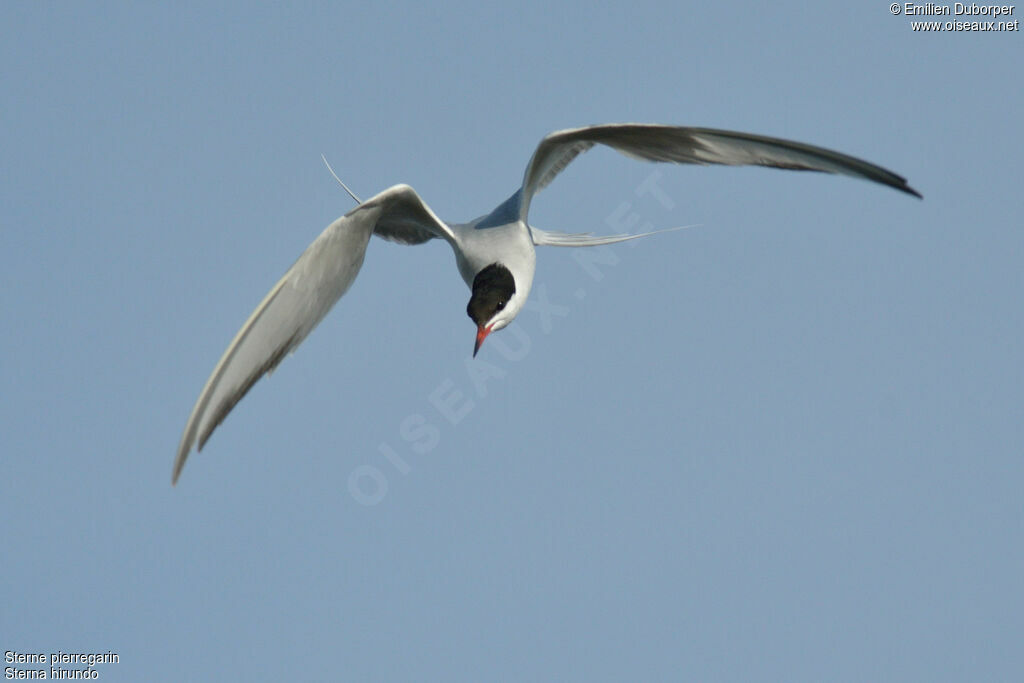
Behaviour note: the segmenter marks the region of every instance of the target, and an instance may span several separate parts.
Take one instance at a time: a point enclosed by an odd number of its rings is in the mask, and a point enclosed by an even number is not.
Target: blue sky
[[[99,666],[102,680],[929,680],[1010,680],[1024,667],[1024,571],[1021,164],[1021,33],[913,33],[908,19],[874,3],[639,3],[607,8],[588,3],[398,5],[20,4],[0,8],[2,298],[3,570],[0,640],[7,651],[118,652],[121,664]],[[247,395],[171,489],[171,461],[191,406],[221,352],[264,294],[320,230],[352,204],[319,162],[322,152],[356,193],[367,197],[399,181],[411,184],[441,217],[458,222],[486,213],[515,189],[537,140],[554,129],[619,120],[710,126],[792,138],[861,156],[906,176],[925,201],[848,178],[767,170],[644,165],[600,149],[583,156],[534,202],[530,220],[541,228],[612,233],[620,222],[700,226],[596,252],[596,266],[563,249],[540,251],[532,309],[469,360],[475,330],[464,311],[469,294],[444,243],[410,249],[374,240],[355,286],[294,356]],[[656,181],[671,205],[636,189]]]

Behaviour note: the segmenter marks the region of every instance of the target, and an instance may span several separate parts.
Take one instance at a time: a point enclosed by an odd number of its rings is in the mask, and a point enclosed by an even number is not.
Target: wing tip
[[[913,196],[923,201],[923,195],[912,187],[904,182],[902,186],[898,188],[904,192]]]
[[[176,485],[181,475],[189,457],[193,449],[196,445],[194,424],[191,418],[182,437],[172,469],[172,476],[171,481],[172,487]],[[196,449],[197,452],[203,448],[201,441]]]
[[[894,178],[890,180],[882,180],[881,182],[899,191],[917,198],[923,200],[923,195],[915,189],[909,185],[904,177],[893,174]]]
[[[184,467],[191,449],[191,444],[186,450],[179,451],[178,455],[173,466],[171,483],[172,487],[176,486]]]

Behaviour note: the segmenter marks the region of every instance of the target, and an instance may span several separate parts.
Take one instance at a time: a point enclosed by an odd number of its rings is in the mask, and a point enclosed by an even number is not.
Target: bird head
[[[472,284],[472,295],[467,307],[467,313],[477,326],[477,332],[474,353],[474,357],[485,339],[491,332],[499,330],[508,325],[516,316],[523,303],[515,297],[516,290],[514,278],[508,268],[499,263],[492,263],[477,273]]]

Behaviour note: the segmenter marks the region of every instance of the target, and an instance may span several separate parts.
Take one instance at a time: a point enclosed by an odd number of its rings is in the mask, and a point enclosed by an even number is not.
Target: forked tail
[[[573,234],[556,231],[545,231],[530,225],[530,229],[534,244],[540,246],[580,247],[604,245],[627,241],[647,236],[699,226],[701,224],[691,224],[642,233],[630,234],[623,234],[604,236],[595,236],[590,233],[577,233]]]
[[[362,202],[341,180],[334,171],[326,159],[325,154],[320,156],[331,174],[334,178],[357,204],[361,204]]]

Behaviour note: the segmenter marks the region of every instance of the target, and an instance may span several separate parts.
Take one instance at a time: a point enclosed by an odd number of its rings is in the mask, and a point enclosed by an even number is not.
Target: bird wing
[[[597,144],[606,145],[627,156],[642,160],[691,164],[756,165],[795,170],[806,170],[847,175],[881,183],[915,196],[921,197],[902,177],[877,165],[834,151],[802,143],[752,134],[705,128],[681,127],[652,124],[606,124],[559,131],[549,134],[540,142],[527,167],[520,195],[519,217],[525,220],[533,196],[547,185],[580,154]]]
[[[261,376],[272,371],[284,357],[298,346],[349,288],[359,272],[371,233],[405,244],[417,244],[433,237],[454,241],[452,232],[408,185],[396,185],[371,198],[329,225],[304,252],[266,296],[235,336],[208,379],[191,412],[180,442],[171,480],[176,483],[193,445],[200,450],[215,429]]]

